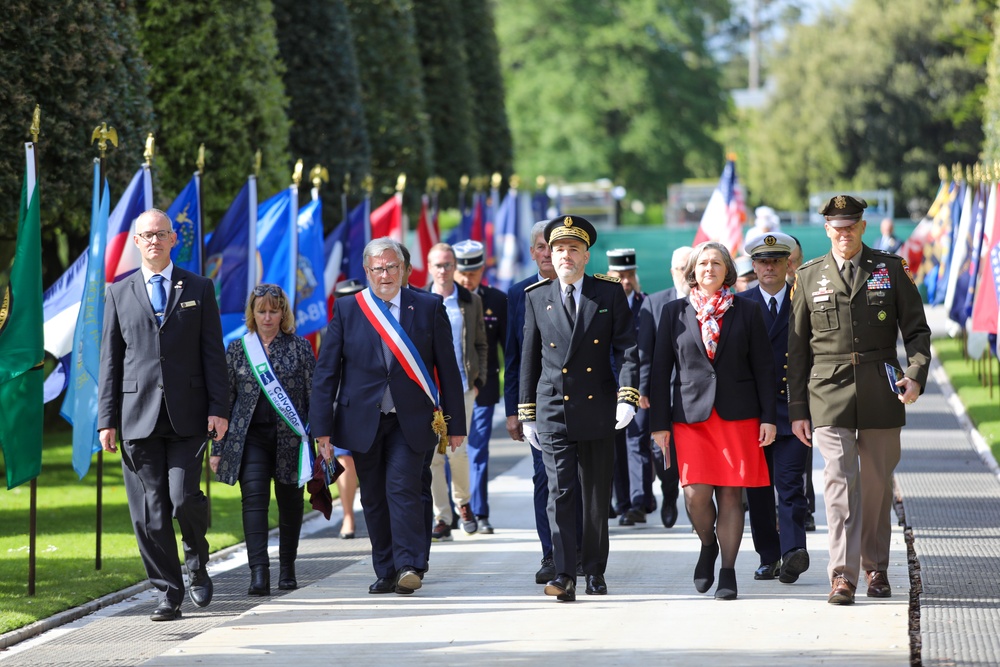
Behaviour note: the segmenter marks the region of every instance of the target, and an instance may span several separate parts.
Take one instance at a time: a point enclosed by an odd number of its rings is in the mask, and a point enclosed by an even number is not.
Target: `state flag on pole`
[[[44,399],[46,403],[58,397],[66,387],[68,381],[72,347],[75,328],[87,277],[88,263],[87,252],[83,252],[70,266],[43,294],[44,340],[44,349],[58,361],[56,365],[44,382]]]
[[[257,216],[257,253],[261,263],[261,282],[279,285],[291,299],[295,299],[298,250],[298,207],[297,203],[298,189],[295,185],[285,189],[259,205]]]
[[[257,284],[258,266],[256,247],[257,203],[256,177],[250,176],[206,243],[205,275],[214,281],[216,296],[218,300],[224,337],[227,342],[243,334],[246,302],[253,288]]]
[[[1000,268],[1000,211],[996,201],[999,184],[991,183],[989,196],[991,204],[987,208],[987,214],[979,279],[979,287],[976,291],[973,307],[971,327],[972,331],[993,334],[998,333],[997,321],[1000,316]]]
[[[72,465],[81,480],[89,470],[93,454],[101,449],[97,429],[98,399],[98,381],[100,370],[100,343],[103,327],[105,287],[104,256],[110,204],[110,193],[107,179],[101,184],[99,160],[95,160],[90,241],[88,255],[86,283],[75,327],[72,357],[66,395],[60,411],[61,416],[73,426],[72,449]]]
[[[717,241],[726,246],[731,255],[735,256],[742,249],[742,227],[746,219],[746,212],[743,197],[738,182],[734,156],[729,155],[718,185],[713,192],[704,212],[694,240],[695,245],[707,241]]]
[[[505,293],[518,278],[521,261],[521,245],[518,239],[518,191],[514,188],[510,188],[499,207],[496,216],[496,246],[497,252],[496,275],[493,285]]]
[[[191,180],[169,207],[166,212],[172,223],[177,236],[177,244],[171,249],[171,259],[174,265],[199,275],[203,272],[202,260],[204,247],[203,238],[203,225],[200,204],[200,173],[196,171]]]
[[[328,322],[326,303],[327,294],[324,283],[324,255],[322,211],[322,201],[317,197],[299,210],[298,221],[298,260],[296,293],[292,295],[295,300],[296,328],[299,335],[306,336],[323,328]]]
[[[35,149],[33,143],[25,143],[27,162],[22,189],[15,252],[8,279],[0,288],[0,404],[2,411],[0,422],[0,447],[3,451],[8,490],[31,480],[40,475],[42,454],[42,430],[44,415],[42,366],[44,361],[40,213],[39,192],[37,186]]]

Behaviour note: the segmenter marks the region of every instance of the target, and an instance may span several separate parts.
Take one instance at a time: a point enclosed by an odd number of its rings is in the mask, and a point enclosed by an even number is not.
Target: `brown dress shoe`
[[[878,598],[887,598],[891,597],[891,588],[887,578],[887,571],[867,571],[866,576],[868,585],[867,596]]]
[[[829,604],[846,605],[853,604],[854,600],[856,587],[852,584],[842,575],[838,575],[833,578],[831,591],[828,600]]]

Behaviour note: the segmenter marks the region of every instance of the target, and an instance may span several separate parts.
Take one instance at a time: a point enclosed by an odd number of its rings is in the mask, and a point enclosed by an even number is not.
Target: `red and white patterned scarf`
[[[714,360],[720,335],[720,321],[727,310],[731,307],[734,297],[730,291],[724,288],[709,296],[696,288],[691,290],[689,297],[690,302],[696,311],[696,317],[701,326],[701,334],[706,350],[707,355],[710,360]]]

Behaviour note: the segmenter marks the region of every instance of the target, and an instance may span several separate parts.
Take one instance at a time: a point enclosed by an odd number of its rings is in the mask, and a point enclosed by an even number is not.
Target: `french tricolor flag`
[[[105,259],[106,279],[109,283],[121,280],[140,268],[141,258],[138,247],[132,240],[135,232],[135,220],[142,213],[152,207],[153,196],[150,166],[144,164],[135,174],[124,194],[110,215]]]

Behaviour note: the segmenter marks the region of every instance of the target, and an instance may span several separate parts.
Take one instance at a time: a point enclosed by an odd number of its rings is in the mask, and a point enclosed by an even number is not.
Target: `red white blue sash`
[[[431,375],[426,368],[420,355],[413,343],[396,318],[392,316],[386,304],[382,299],[375,297],[370,287],[356,294],[357,301],[363,313],[381,338],[387,345],[410,379],[419,385],[431,400],[435,407],[439,407],[438,389]]]

